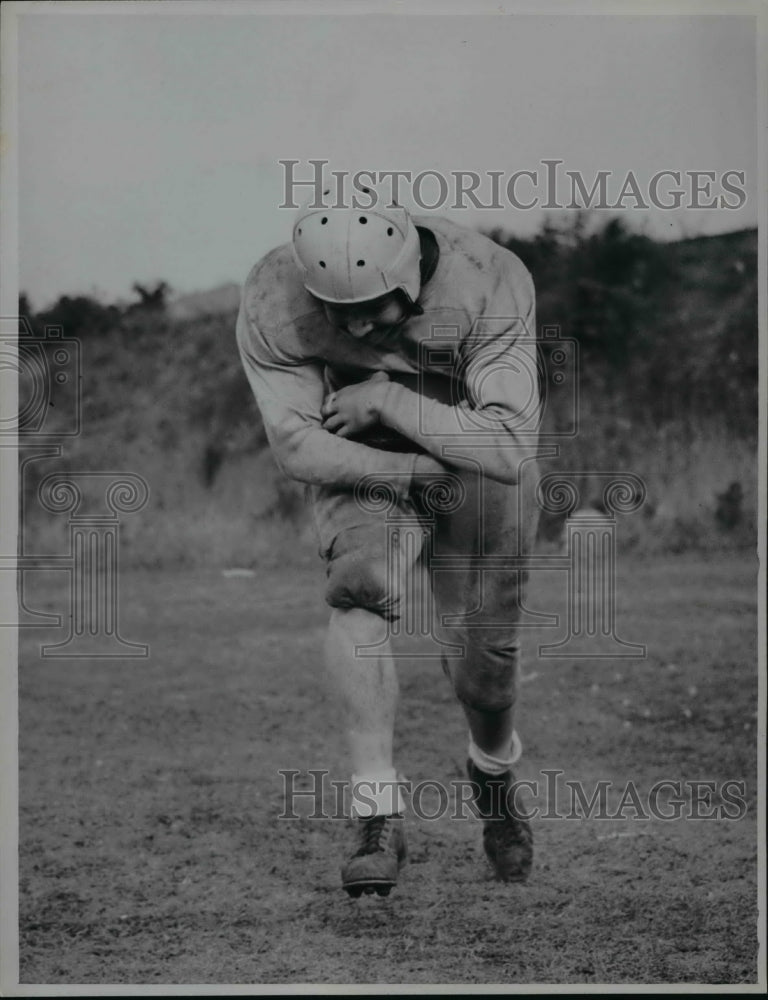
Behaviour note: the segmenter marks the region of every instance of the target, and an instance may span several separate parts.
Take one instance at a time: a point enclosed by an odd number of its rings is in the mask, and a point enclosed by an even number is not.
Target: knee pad
[[[347,553],[332,561],[328,567],[328,581],[324,599],[333,608],[363,608],[379,615],[389,621],[398,619],[401,587],[384,558],[372,558],[363,553]]]
[[[465,656],[448,659],[444,654],[442,660],[443,669],[452,682],[457,698],[469,707],[479,711],[493,712],[508,709],[514,705],[516,698],[519,655],[519,643],[518,639],[508,640],[504,645],[484,646],[470,638],[464,640]]]

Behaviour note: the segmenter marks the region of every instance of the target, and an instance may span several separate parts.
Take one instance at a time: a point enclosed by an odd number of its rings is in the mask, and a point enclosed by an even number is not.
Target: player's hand
[[[345,387],[334,392],[327,396],[321,408],[322,424],[323,428],[343,438],[358,434],[379,423],[381,409],[389,381],[386,372],[377,372],[373,377],[363,382]]]

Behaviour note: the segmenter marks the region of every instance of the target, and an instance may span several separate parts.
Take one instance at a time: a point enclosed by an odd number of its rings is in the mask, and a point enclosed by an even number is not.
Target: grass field
[[[620,559],[617,624],[623,639],[648,644],[645,660],[537,660],[537,644],[558,637],[553,629],[527,633],[519,730],[526,748],[518,777],[535,780],[543,769],[562,769],[567,779],[635,786],[642,792],[659,779],[745,781],[748,810],[741,820],[535,820],[536,856],[531,882],[522,887],[493,882],[481,852],[479,822],[409,820],[410,862],[392,896],[351,901],[340,891],[338,870],[350,833],[344,820],[276,820],[283,804],[279,769],[329,768],[335,778],[347,777],[336,714],[323,689],[319,653],[327,610],[321,600],[322,570],[309,553],[307,561],[250,578],[225,578],[217,571],[125,572],[121,579],[121,630],[126,639],[150,643],[147,660],[42,660],[39,644],[62,638],[56,629],[22,631],[20,678],[20,888],[21,982],[28,983],[563,983],[755,983],[757,975],[756,824],[756,562],[743,554]],[[463,776],[465,728],[439,667],[427,659],[401,662],[401,705],[396,740],[399,766],[410,779],[449,781]],[[29,573],[28,602],[34,608],[63,612],[63,583],[53,574]],[[565,580],[560,572],[533,574],[530,608],[562,611]]]

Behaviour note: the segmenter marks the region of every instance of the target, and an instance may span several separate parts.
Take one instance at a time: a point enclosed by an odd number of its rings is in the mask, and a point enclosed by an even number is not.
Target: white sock
[[[399,782],[403,781],[402,777],[399,778],[394,768],[386,768],[376,772],[368,772],[352,775],[352,815],[358,818],[368,818],[379,815],[392,815],[396,813],[404,814],[405,806]]]
[[[492,756],[478,747],[470,735],[468,753],[470,758],[480,770],[487,774],[496,775],[500,774],[507,770],[519,760],[522,754],[522,745],[517,733],[513,730],[511,746],[508,755],[503,758]]]

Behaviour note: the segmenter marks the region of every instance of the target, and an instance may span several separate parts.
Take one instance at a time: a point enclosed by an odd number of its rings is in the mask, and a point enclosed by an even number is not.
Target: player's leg
[[[332,611],[325,642],[326,671],[331,692],[341,717],[354,777],[364,776],[369,780],[395,780],[392,752],[392,739],[398,693],[398,679],[387,634],[387,622],[379,615],[358,606],[347,609],[337,608]],[[394,792],[389,792],[390,810],[394,812]],[[360,656],[359,649],[367,649],[365,659]]]
[[[440,631],[446,641],[462,645],[463,655],[448,656],[443,663],[466,716],[472,740],[479,750],[491,756],[503,756],[513,747],[520,645],[518,622],[528,574],[515,560],[531,551],[535,537],[538,510],[533,493],[537,476],[533,463],[527,463],[525,479],[520,488],[468,475],[462,476],[465,498],[459,508],[435,517],[432,552],[437,570],[429,569]],[[447,570],[439,568],[440,556],[449,556],[453,567]]]
[[[337,704],[346,738],[352,767],[352,810],[357,819],[356,844],[342,868],[342,887],[354,897],[373,892],[386,896],[395,884],[406,853],[402,794],[398,788],[392,749],[398,686],[395,664],[386,634],[387,622],[375,612],[354,608],[332,610],[325,645],[326,669],[331,692]],[[362,647],[369,647],[369,655],[363,660],[357,651]],[[370,647],[377,647],[371,656]]]
[[[436,520],[434,550],[437,555],[442,551],[460,557],[461,569],[431,573],[439,621],[454,622],[441,629],[446,640],[462,644],[463,655],[446,658],[443,663],[465,715],[469,727],[468,770],[476,784],[480,811],[495,818],[485,823],[484,844],[500,878],[513,881],[527,877],[532,857],[532,840],[529,825],[514,816],[514,775],[511,768],[522,751],[514,730],[520,650],[518,620],[527,577],[524,567],[515,565],[514,558],[531,551],[535,535],[538,509],[533,495],[536,479],[535,465],[528,465],[520,487],[512,487],[476,477],[465,477],[466,499],[459,509]]]
[[[406,852],[403,824],[404,805],[391,752],[398,690],[396,669],[388,637],[391,621],[399,616],[407,576],[418,553],[418,531],[411,534],[409,545],[403,545],[401,532],[393,530],[392,515],[367,516],[357,508],[351,496],[317,492],[316,516],[327,565],[328,583],[325,596],[332,609],[325,645],[326,668],[330,689],[339,710],[352,764],[352,810],[357,819],[357,847],[342,868],[342,885],[352,895],[375,891],[385,895],[395,883]],[[323,535],[333,538],[323,546]],[[413,521],[413,511],[406,514]]]

